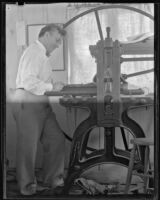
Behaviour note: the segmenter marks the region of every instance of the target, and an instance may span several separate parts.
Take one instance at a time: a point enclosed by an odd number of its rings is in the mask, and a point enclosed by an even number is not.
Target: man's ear
[[[46,32],[45,35],[47,39],[49,36],[49,32]]]

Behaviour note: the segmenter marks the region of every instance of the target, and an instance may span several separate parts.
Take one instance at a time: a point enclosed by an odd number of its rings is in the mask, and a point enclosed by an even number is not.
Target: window
[[[71,24],[69,30],[69,40],[70,62],[69,69],[70,73],[69,75],[70,79],[70,83],[85,83],[92,82],[93,77],[96,73],[96,65],[95,60],[90,54],[89,45],[95,45],[100,38],[99,35],[95,16],[94,11],[78,19]],[[119,9],[106,9],[98,11],[104,37],[106,37],[106,28],[108,25],[111,29],[111,36],[113,41],[117,39],[120,41],[127,41],[127,38],[135,35],[144,33],[149,32],[154,32],[154,25],[153,21],[146,17],[138,13],[129,10]],[[142,61],[140,62],[126,62],[121,65],[121,73],[129,74],[140,71],[151,69],[153,69],[153,61]],[[152,93],[154,89],[153,88],[154,77],[153,76],[153,72],[137,76],[127,79],[127,80],[132,86],[133,82],[137,87],[147,88],[148,91]],[[134,4],[132,5],[147,12],[153,10],[153,4]],[[75,15],[81,13],[87,9],[82,7],[76,10]]]

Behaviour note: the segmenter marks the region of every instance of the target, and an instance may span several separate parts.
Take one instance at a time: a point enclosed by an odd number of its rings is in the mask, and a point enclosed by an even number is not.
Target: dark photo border
[[[149,198],[155,200],[160,200],[160,145],[159,140],[160,142],[159,111],[159,95],[160,77],[159,79],[160,71],[160,4],[155,2],[146,2],[149,3],[154,3],[154,19],[155,17],[154,24],[155,24],[154,29],[155,38],[154,43],[154,55],[155,59],[154,72],[154,143],[155,141],[154,150],[154,166],[155,176],[154,181],[155,191],[153,197]],[[6,30],[5,17],[5,8],[6,4],[14,4],[14,2],[1,2],[1,19],[0,17],[1,23],[1,36],[0,40],[1,52],[1,68],[0,72],[1,92],[1,109],[0,107],[1,113],[1,181],[2,185],[0,188],[1,194],[1,198],[3,199],[7,199],[6,194],[6,164],[7,166],[6,159],[6,67],[5,69],[6,63],[6,33],[5,28]],[[114,199],[120,200],[127,199],[149,199],[148,197],[144,197],[144,195],[126,195],[128,194],[116,197],[112,196],[96,198],[94,197],[82,198],[84,197],[76,197],[71,199],[109,199],[107,200]],[[65,196],[67,197],[59,197],[61,198],[55,197],[49,198],[52,199],[70,199],[70,197]],[[37,3],[45,3],[43,4],[50,3],[55,3],[53,2],[47,2],[42,1],[44,2],[36,2]],[[25,2],[25,4],[34,4],[35,2],[31,2],[27,1],[29,2]],[[23,2],[20,1],[19,5],[23,5]],[[119,2],[119,3],[123,3],[124,2]],[[134,3],[138,3],[136,2],[131,2]],[[109,2],[107,3],[111,3],[113,2]],[[13,198],[8,198],[11,199]]]

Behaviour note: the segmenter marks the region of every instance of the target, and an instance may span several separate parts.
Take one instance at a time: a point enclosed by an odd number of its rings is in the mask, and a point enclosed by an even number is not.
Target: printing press
[[[126,58],[122,55],[132,55],[153,54],[154,49],[153,46],[153,37],[143,38],[143,40],[130,43],[122,43],[117,40],[113,41],[111,35],[112,31],[110,27],[106,27],[106,34],[104,39],[103,36],[96,9],[94,9],[95,14],[99,31],[100,39],[95,45],[89,45],[90,54],[91,54],[97,65],[97,73],[94,78],[93,83],[83,84],[71,84],[66,86],[59,92],[47,92],[46,95],[51,96],[61,96],[59,101],[61,105],[67,108],[81,108],[89,110],[89,116],[77,126],[74,132],[71,148],[69,165],[67,175],[65,182],[64,193],[67,194],[75,181],[83,172],[92,167],[105,163],[113,163],[128,167],[131,148],[130,150],[127,140],[126,135],[128,133],[137,138],[146,136],[141,126],[136,121],[129,117],[128,112],[132,110],[144,107],[153,107],[154,103],[153,94],[147,96],[142,88],[134,89],[128,89],[127,77],[130,77],[151,72],[154,69],[127,75],[125,74],[121,74],[121,64],[124,62],[136,61],[153,60],[153,57],[148,57]],[[91,131],[96,127],[104,129],[104,149],[96,149],[88,147],[88,142]],[[137,151],[136,157],[135,170],[140,171],[144,171],[144,150],[141,146]],[[120,149],[115,146],[115,129],[118,128],[123,139],[124,149]]]

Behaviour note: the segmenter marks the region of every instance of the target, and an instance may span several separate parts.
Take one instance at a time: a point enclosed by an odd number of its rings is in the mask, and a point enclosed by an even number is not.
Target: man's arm
[[[24,82],[24,90],[25,88],[28,92],[29,91],[34,94],[39,95],[45,95],[43,94],[47,91],[51,91],[53,88],[52,84],[50,83],[46,83],[43,81],[37,78],[36,75],[32,74],[28,74],[25,78],[23,82]]]

